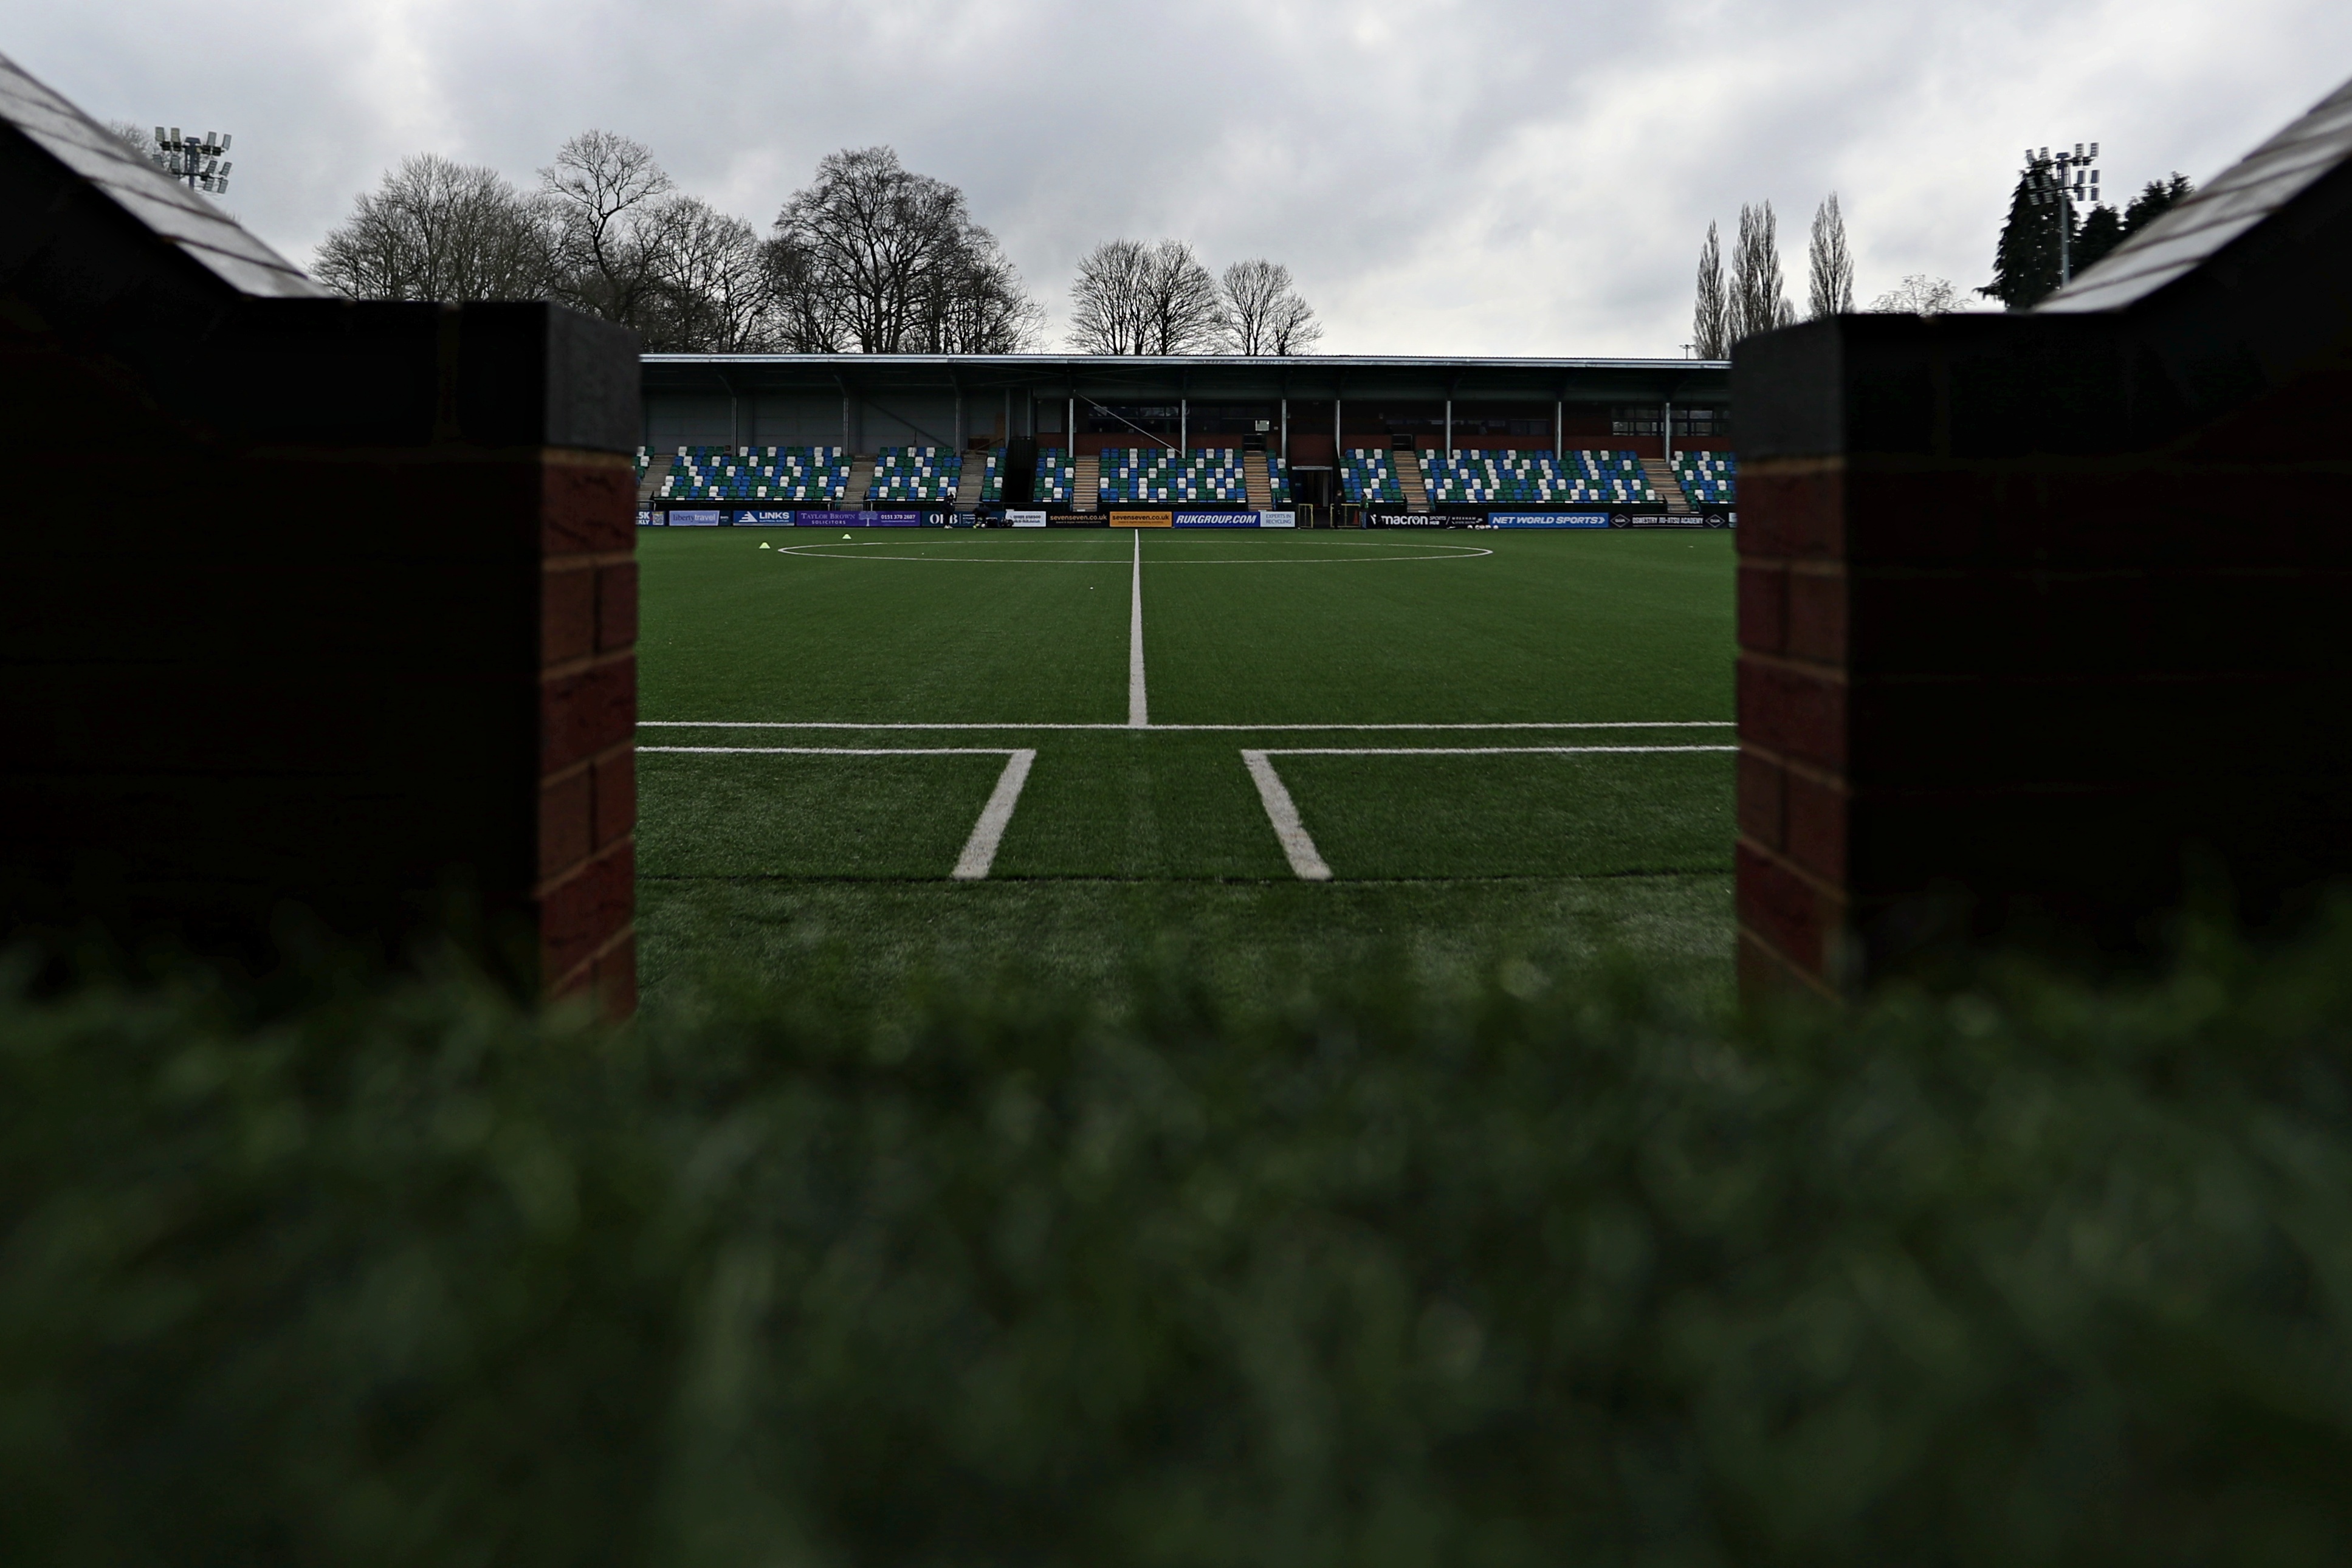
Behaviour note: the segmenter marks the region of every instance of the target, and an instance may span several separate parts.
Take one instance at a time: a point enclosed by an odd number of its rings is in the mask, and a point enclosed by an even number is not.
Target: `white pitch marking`
[[[1256,786],[1263,805],[1295,876],[1303,880],[1328,881],[1333,876],[1303,824],[1294,802],[1265,751],[1243,750],[1240,754]]]
[[[987,877],[1036,756],[1034,749],[969,748],[868,748],[639,746],[637,752],[659,753],[898,757],[902,756],[1003,755],[1008,761],[950,874],[952,879],[977,880]]]
[[[640,752],[711,754],[886,756],[1004,755],[1014,754],[1004,748],[885,748],[639,746],[635,749]]]
[[[1501,731],[1507,731],[1628,730],[1730,728],[1736,721],[1499,721],[1449,723],[1397,723],[1213,724],[1163,723],[1146,726],[1156,731],[1270,733],[1276,732]],[[639,728],[694,728],[774,730],[996,731],[1125,730],[1131,726],[1123,723],[1024,722],[687,721],[639,721]]]
[[[1133,556],[1131,595],[1129,680],[1128,727],[1139,729],[1149,728],[1144,649],[1143,613],[1141,602],[1140,553],[1141,533],[1139,530],[1133,536]]]
[[[1282,748],[1251,754],[1278,756],[1447,756],[1548,754],[1552,755],[1653,753],[1731,752],[1739,748],[1729,745],[1657,745],[1652,746],[1467,747],[1385,748]]]
[[[978,820],[951,875],[954,879],[982,879],[988,876],[1003,837],[1012,817],[1036,754],[1033,748],[1012,752]]]

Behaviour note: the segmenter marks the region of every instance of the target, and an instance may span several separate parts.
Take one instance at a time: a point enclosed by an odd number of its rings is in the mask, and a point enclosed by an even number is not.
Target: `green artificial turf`
[[[649,1005],[698,973],[823,962],[834,984],[883,989],[908,973],[1019,969],[1082,985],[1178,943],[1235,994],[1354,964],[1578,966],[1618,952],[1690,987],[1722,989],[1730,976],[1731,758],[1721,752],[1382,755],[1293,754],[1356,750],[1727,745],[1731,739],[1732,540],[1707,532],[1144,532],[1140,541],[1150,729],[1128,727],[1131,532],[888,530],[648,531],[641,534],[640,747],[787,748],[640,755],[640,950]],[[950,874],[1013,749],[1037,755],[985,883],[950,882]],[[1242,758],[1266,750],[1335,880],[1297,879]]]

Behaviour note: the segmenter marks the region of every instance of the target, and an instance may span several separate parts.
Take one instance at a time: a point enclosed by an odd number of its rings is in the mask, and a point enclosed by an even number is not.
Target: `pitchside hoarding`
[[[1487,521],[1496,528],[1604,528],[1611,526],[1612,515],[1604,511],[1575,511],[1571,512],[1490,512]]]
[[[1230,511],[1199,512],[1179,511],[1173,514],[1173,526],[1180,529],[1193,528],[1232,529],[1242,528],[1256,528],[1260,526],[1260,514],[1254,511],[1234,512]]]
[[[738,527],[757,526],[774,526],[786,527],[794,526],[796,514],[791,510],[738,510],[733,513],[733,524]]]
[[[905,527],[922,526],[927,522],[944,523],[944,514],[912,511],[869,511],[864,512],[796,511],[791,514],[797,527]]]
[[[1043,528],[1047,526],[1047,513],[1042,510],[1025,510],[1007,509],[1004,514],[1005,520],[1010,526],[1017,528]]]
[[[1295,529],[1297,525],[1297,516],[1295,511],[1284,510],[1268,510],[1257,512],[1258,525],[1262,528]]]
[[[1167,510],[1114,510],[1108,515],[1108,525],[1114,528],[1125,527],[1137,528],[1165,528],[1173,526],[1173,513]]]
[[[1443,515],[1367,511],[1363,515],[1365,526],[1385,528],[1442,528],[1456,525],[1461,520]]]
[[[726,520],[726,513],[719,510],[674,510],[667,512],[669,525],[674,527],[686,526],[720,526]]]
[[[662,524],[662,514],[656,510],[640,510],[636,513],[636,522],[639,527],[658,526]]]

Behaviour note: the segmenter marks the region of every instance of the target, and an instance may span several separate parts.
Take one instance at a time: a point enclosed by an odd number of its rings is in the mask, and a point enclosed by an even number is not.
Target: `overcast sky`
[[[2202,181],[2352,74],[2352,6],[2342,0],[1786,0],[1782,3],[1310,0],[1204,0],[1167,6],[1024,0],[973,4],[709,0],[214,0],[209,5],[0,0],[0,48],[98,117],[235,132],[233,212],[298,263],[399,156],[431,150],[530,181],[566,134],[597,125],[646,141],[682,187],[765,226],[826,151],[887,142],[914,168],[961,185],[1047,308],[1056,347],[1074,260],[1102,237],[1186,238],[1214,266],[1260,254],[1289,264],[1339,353],[1678,355],[1689,334],[1691,272],[1708,220],[1730,226],[1743,200],[1773,203],[1790,293],[1802,309],[1804,226],[1825,192],[1840,193],[1857,256],[1862,302],[1916,271],[1980,285],[2022,147],[2098,139],[2107,186],[2123,193],[2177,169]]]

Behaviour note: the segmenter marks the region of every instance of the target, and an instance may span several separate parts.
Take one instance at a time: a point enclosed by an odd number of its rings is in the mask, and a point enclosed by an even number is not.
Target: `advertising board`
[[[1489,514],[1488,521],[1496,528],[1605,528],[1611,526],[1611,514],[1604,511],[1573,511],[1569,512],[1496,512]]]
[[[1297,525],[1297,512],[1289,510],[1268,510],[1256,513],[1260,528],[1274,528],[1295,529]]]
[[[1456,520],[1445,516],[1431,514],[1368,511],[1363,514],[1364,526],[1381,528],[1440,528],[1452,526]]]
[[[1173,514],[1172,527],[1181,528],[1206,528],[1225,529],[1255,528],[1260,526],[1260,514],[1253,511],[1186,512],[1180,511]]]
[[[759,526],[794,526],[795,515],[794,511],[762,510],[740,510],[734,512],[732,518],[733,525],[738,527]]]
[[[1705,511],[1684,514],[1612,514],[1611,523],[1612,527],[1641,529],[1683,529],[1724,528],[1736,523],[1736,513],[1721,509],[1711,509]]]
[[[662,525],[663,516],[658,510],[640,510],[636,513],[636,526],[643,527]]]
[[[1109,513],[1108,525],[1115,528],[1124,527],[1136,528],[1165,528],[1173,526],[1173,513],[1167,510],[1114,510]]]
[[[726,520],[726,514],[719,510],[674,510],[667,513],[669,526],[720,526]]]
[[[861,512],[798,510],[791,514],[795,525],[806,527],[868,527],[920,526],[928,521],[937,521],[940,514],[929,514],[914,511],[872,511]]]
[[[1047,526],[1047,513],[1042,510],[1025,510],[1007,509],[1004,514],[1007,524],[1016,528],[1043,528]]]

